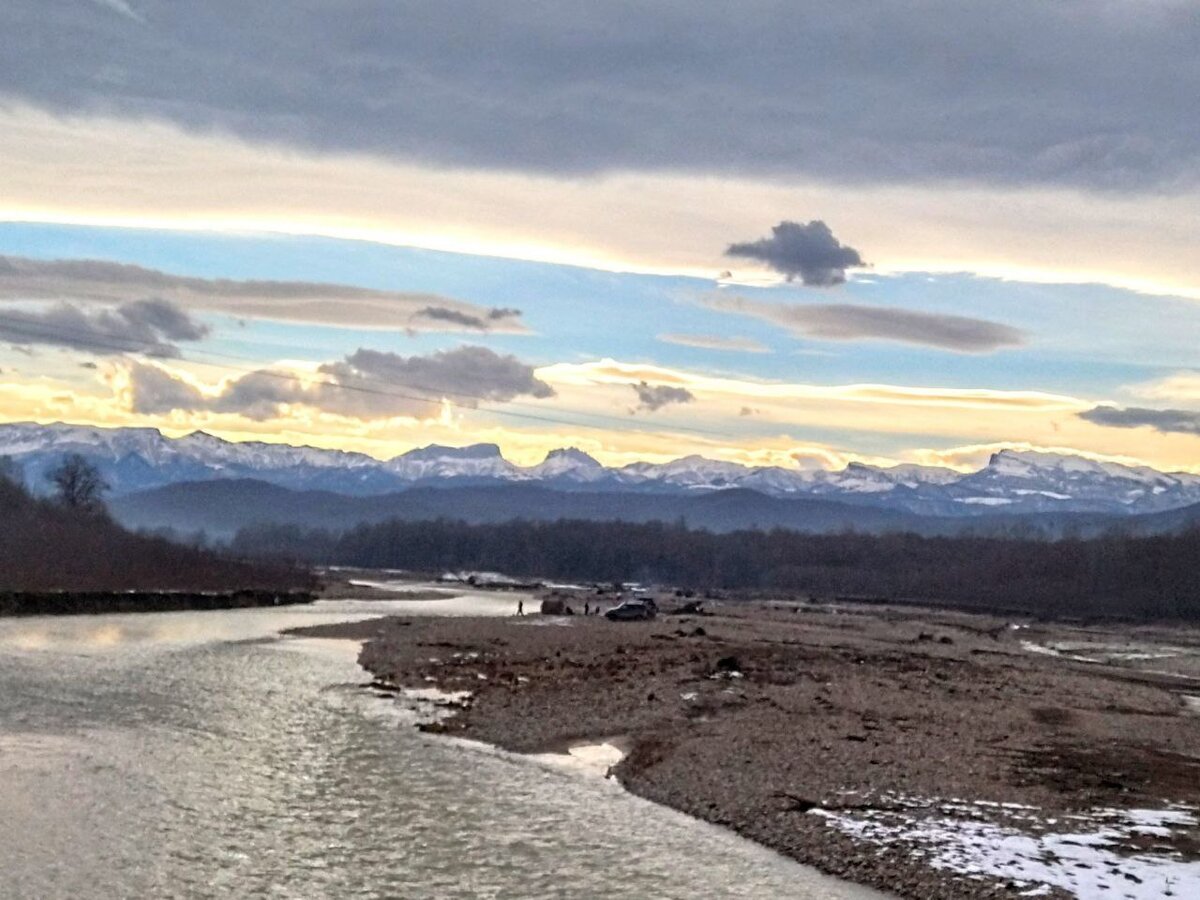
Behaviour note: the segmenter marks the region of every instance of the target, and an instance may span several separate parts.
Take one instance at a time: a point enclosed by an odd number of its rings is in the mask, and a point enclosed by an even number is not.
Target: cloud
[[[0,255],[0,301],[45,300],[108,304],[152,298],[192,309],[201,309],[243,317],[374,328],[414,329],[424,331],[452,331],[469,330],[510,333],[526,333],[517,309],[487,307],[429,294],[374,290],[346,285],[309,282],[216,279],[182,276],[134,265],[87,259],[42,260]]]
[[[872,339],[893,341],[933,347],[965,353],[987,353],[1006,347],[1022,346],[1027,339],[1023,331],[1007,325],[977,318],[849,303],[829,304],[779,304],[721,295],[707,299],[703,304],[714,310],[749,316],[771,322],[803,337],[843,341]]]
[[[960,180],[1118,188],[1170,184],[1196,175],[1200,97],[1187,62],[1200,40],[1200,23],[1186,2],[1097,3],[1020,0],[985,6],[943,0],[924,3],[807,1],[755,5],[751,16],[719,3],[646,2],[633,17],[621,5],[501,4],[480,0],[451,4],[361,0],[350,18],[338,4],[259,0],[250,13],[242,0],[141,4],[147,24],[135,28],[111,10],[130,7],[124,0],[56,5],[50,16],[44,0],[8,0],[0,6],[0,30],[23,39],[5,42],[3,93],[61,114],[106,108],[135,119],[166,118],[187,128],[218,131],[279,145],[354,152],[455,166],[572,174],[644,169],[808,175],[845,182]]]
[[[685,388],[669,385],[651,385],[645,381],[630,385],[636,394],[638,399],[637,410],[653,412],[672,404],[692,403],[695,399],[694,393]]]
[[[753,259],[786,276],[788,282],[800,278],[805,285],[823,287],[844,283],[846,268],[863,267],[865,263],[858,251],[841,243],[823,221],[813,219],[807,225],[784,220],[772,228],[772,236],[751,242],[730,244],[725,255]]]
[[[401,356],[393,353],[361,349],[340,362],[323,365],[319,372],[333,378],[338,384],[367,391],[349,392],[318,385],[322,408],[368,419],[379,415],[420,414],[426,417],[438,414],[436,408],[442,399],[447,399],[459,406],[473,408],[480,402],[505,402],[522,395],[544,400],[555,395],[550,385],[535,376],[533,368],[512,355],[501,355],[485,347],[466,346],[425,356]],[[416,397],[399,398],[369,392],[380,385],[395,386]]]
[[[1141,408],[1135,407],[1121,408],[1103,405],[1078,413],[1079,418],[1097,425],[1116,428],[1133,428],[1148,427],[1162,433],[1200,436],[1200,411],[1190,410]]]
[[[132,362],[128,368],[130,408],[135,413],[152,414],[181,410],[238,414],[259,421],[281,416],[284,406],[303,406],[351,418],[374,420],[404,416],[422,419],[438,417],[446,400],[462,408],[476,408],[482,403],[503,403],[524,395],[540,400],[554,396],[554,389],[535,375],[532,367],[511,355],[500,355],[485,347],[467,346],[423,356],[405,356],[362,348],[340,361],[323,364],[313,374],[266,369],[246,374],[208,391],[159,366]]]
[[[132,411],[141,414],[163,414],[178,410],[196,410],[204,408],[207,401],[203,393],[192,384],[158,366],[130,360],[128,366],[130,407]]]
[[[672,385],[690,391],[701,392],[713,402],[722,397],[742,405],[807,403],[818,409],[841,403],[984,412],[986,418],[996,418],[1007,413],[1045,415],[1079,411],[1091,405],[1079,398],[1039,391],[873,384],[824,385],[765,381],[705,374],[650,364],[604,359],[585,363],[559,363],[539,368],[538,375],[561,389],[574,388],[581,392],[592,392],[599,386],[611,385],[626,389],[632,381]]]
[[[489,308],[483,316],[457,309],[440,306],[427,306],[414,313],[414,319],[436,322],[442,322],[460,326],[467,329],[482,331],[494,330],[499,323],[520,318],[521,310],[509,308]]]
[[[167,299],[146,299],[122,303],[114,307],[84,308],[72,303],[58,303],[33,309],[0,307],[0,339],[19,345],[43,345],[83,350],[96,355],[114,355],[126,352],[140,352],[163,358],[180,356],[178,342],[198,341],[208,334],[209,328]]]
[[[188,131],[166,123],[140,119],[136,128],[110,115],[55,117],[25,105],[0,105],[0,217],[16,221],[67,222],[96,226],[314,235],[596,268],[608,271],[691,275],[711,280],[718,265],[713,256],[733,234],[753,234],[762,226],[764,210],[837,208],[840,227],[870,248],[878,272],[976,273],[1013,281],[1111,284],[1148,292],[1200,298],[1200,258],[1193,251],[1198,191],[1090,193],[957,182],[916,186],[815,182],[798,172],[767,180],[748,172],[713,176],[695,172],[613,172],[591,180],[407,163],[360,154],[332,157],[314,152],[283,152],[238,141],[225,133]],[[1122,231],[1121,253],[1096,236]],[[71,171],[70,194],[61,191],[63,171]]]
[[[1188,371],[1184,370],[1147,384],[1137,385],[1131,389],[1135,395],[1145,398],[1188,405],[1200,403],[1200,371]]]
[[[703,334],[666,333],[657,335],[657,339],[662,342],[685,346],[722,351],[733,351],[759,353],[768,353],[772,352],[770,348],[758,341],[751,338],[735,336],[731,337]]]

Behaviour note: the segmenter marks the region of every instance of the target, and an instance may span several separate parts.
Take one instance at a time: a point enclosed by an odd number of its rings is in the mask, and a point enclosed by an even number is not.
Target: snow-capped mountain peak
[[[456,459],[467,460],[476,460],[502,458],[499,446],[493,443],[480,443],[459,447],[453,447],[435,444],[411,450],[395,458],[415,462]]]
[[[31,487],[45,488],[45,473],[67,453],[79,453],[95,462],[118,495],[179,482],[251,477],[294,489],[317,489],[354,494],[381,494],[420,486],[530,482],[571,490],[685,492],[745,488],[780,497],[817,497],[933,515],[975,515],[987,512],[1078,512],[1129,513],[1159,511],[1200,503],[1200,474],[1172,473],[1062,453],[1008,449],[994,453],[986,466],[968,475],[944,468],[906,464],[886,468],[856,462],[839,471],[754,467],[692,455],[662,463],[638,462],[611,469],[576,447],[553,450],[535,466],[519,467],[505,459],[497,445],[488,443],[459,447],[429,445],[385,461],[360,453],[255,441],[233,442],[199,431],[173,439],[152,428],[108,428],[63,424],[14,423],[0,426],[0,454],[16,459]]]
[[[458,448],[439,445],[433,445],[412,450],[387,462],[384,466],[388,472],[404,481],[413,482],[448,479],[487,479],[510,480],[518,477],[520,469],[504,459],[497,444],[481,443]]]
[[[735,463],[710,459],[697,455],[690,455],[669,462],[656,464],[643,462],[629,464],[618,470],[618,475],[633,483],[652,481],[688,488],[718,488],[739,485],[752,470]]]
[[[1134,481],[1156,482],[1170,476],[1146,466],[1132,466],[1110,461],[1098,460],[1071,454],[1036,451],[1004,449],[992,455],[986,468],[997,473],[1019,477],[1029,477],[1051,473],[1062,475],[1090,475]]]
[[[571,447],[551,450],[542,462],[527,470],[529,477],[535,480],[554,480],[561,479],[582,482],[591,482],[605,478],[608,472],[599,461],[582,450]]]
[[[1167,474],[1145,466],[1134,466],[1062,453],[1019,450],[1002,450],[992,455],[984,469],[960,478],[954,485],[959,502],[979,505],[1006,506],[1019,502],[1026,506],[1036,503],[1040,509],[1107,512],[1160,510],[1200,501],[1200,478],[1183,473]]]

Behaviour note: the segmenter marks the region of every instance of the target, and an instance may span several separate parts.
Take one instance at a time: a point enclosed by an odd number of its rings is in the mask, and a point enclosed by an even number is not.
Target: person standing
[[[524,614],[523,604],[523,600],[518,600],[517,615],[522,617]]]

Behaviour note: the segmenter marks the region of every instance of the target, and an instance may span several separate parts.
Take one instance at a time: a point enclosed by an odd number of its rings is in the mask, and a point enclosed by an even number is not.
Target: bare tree
[[[98,469],[79,454],[66,454],[59,466],[47,473],[47,478],[55,485],[59,501],[67,508],[93,514],[104,511],[103,494],[109,489],[109,485],[104,481]]]

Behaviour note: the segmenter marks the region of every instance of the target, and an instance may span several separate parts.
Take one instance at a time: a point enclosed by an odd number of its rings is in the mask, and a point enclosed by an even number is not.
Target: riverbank
[[[282,606],[311,603],[317,598],[313,592],[303,591],[239,590],[226,592],[156,591],[90,591],[0,592],[0,617],[52,616],[115,613],[143,613],[216,610]]]
[[[384,619],[310,631],[366,641],[359,660],[382,684],[472,692],[472,701],[435,728],[520,752],[545,752],[579,740],[625,735],[630,751],[614,773],[634,793],[725,827],[831,874],[913,898],[1086,895],[1089,891],[1116,897],[1184,896],[1200,882],[1200,833],[1193,810],[1200,805],[1200,720],[1185,698],[1200,694],[1200,633],[1189,629],[1094,629],[1018,624],[999,618],[922,610],[743,603],[717,606],[711,615],[665,615],[650,623],[612,623],[595,617],[472,619]]]

